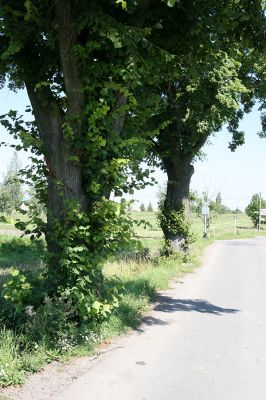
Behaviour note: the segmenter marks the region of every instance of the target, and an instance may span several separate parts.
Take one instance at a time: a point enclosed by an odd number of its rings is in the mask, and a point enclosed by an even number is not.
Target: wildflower
[[[30,317],[31,317],[37,313],[34,311],[34,306],[30,305],[28,306],[26,306],[25,309],[26,314]]]

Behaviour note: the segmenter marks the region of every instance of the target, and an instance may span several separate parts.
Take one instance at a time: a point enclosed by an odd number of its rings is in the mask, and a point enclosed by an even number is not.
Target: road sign
[[[202,208],[202,213],[203,217],[204,215],[209,216],[209,209],[208,205],[204,205]]]
[[[260,211],[260,216],[263,217],[261,216],[266,216],[266,208],[261,208]]]

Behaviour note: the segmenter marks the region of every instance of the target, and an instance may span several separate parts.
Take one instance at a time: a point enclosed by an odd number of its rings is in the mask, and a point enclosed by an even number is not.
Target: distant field
[[[250,219],[246,214],[226,214],[222,215],[217,215],[212,217],[209,229],[208,230],[208,236],[215,239],[219,239],[252,237],[259,234],[261,235],[266,234],[266,228],[262,229],[260,233],[254,228]],[[150,224],[145,227],[142,225],[135,228],[136,237],[140,239],[145,247],[148,247],[152,252],[159,248],[163,241],[162,231],[159,227],[157,219],[157,212],[144,212],[136,211],[132,213],[132,218],[137,221],[145,220]],[[201,239],[203,234],[203,219],[195,214],[191,214],[190,219],[191,229],[196,239]]]
[[[145,224],[135,225],[135,230],[136,238],[140,239],[144,247],[150,248],[151,253],[159,249],[163,243],[163,237],[162,232],[159,226],[157,218],[158,213],[154,212],[144,212],[136,211],[131,213],[132,219],[138,222],[143,221],[147,222],[146,226],[145,228]]]
[[[15,230],[14,225],[1,223],[0,226],[0,275],[7,271],[11,266],[16,267],[28,268],[29,267],[38,266],[42,263],[41,258],[44,254],[44,241],[41,240],[37,243],[33,243],[27,238],[19,238],[20,231]],[[260,233],[254,229],[250,220],[245,214],[237,214],[235,225],[235,216],[232,214],[213,216],[207,236],[211,239],[221,239],[238,238],[253,237],[259,234],[266,235],[266,229],[262,229]],[[144,212],[136,211],[131,213],[132,220],[136,221],[135,228],[135,238],[139,239],[145,248],[148,248],[151,255],[157,253],[163,245],[163,235],[158,223],[157,217],[158,213],[154,212]],[[203,219],[195,214],[192,214],[190,219],[191,229],[197,241],[198,246],[207,245],[206,241],[202,241],[203,229]],[[141,221],[146,221],[146,224],[137,225]]]

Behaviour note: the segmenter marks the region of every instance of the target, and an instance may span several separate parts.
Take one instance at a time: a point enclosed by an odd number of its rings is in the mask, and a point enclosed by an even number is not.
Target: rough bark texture
[[[66,201],[77,201],[81,210],[86,210],[88,202],[84,188],[82,169],[80,165],[70,159],[74,154],[63,132],[63,124],[67,119],[76,138],[82,134],[82,122],[83,100],[81,76],[74,52],[74,47],[77,42],[77,37],[75,24],[72,20],[72,12],[69,1],[62,1],[58,0],[56,3],[56,17],[55,19],[58,32],[58,43],[62,70],[63,74],[65,90],[68,100],[67,110],[66,113],[61,109],[55,98],[48,88],[42,88],[35,91],[35,84],[34,80],[26,82],[27,91],[31,102],[35,118],[44,146],[44,152],[48,173],[48,192],[47,207],[48,211],[47,220],[47,233],[46,238],[49,252],[56,252],[57,248],[53,235],[53,227],[55,219],[65,223]]]
[[[85,192],[83,187],[81,167],[76,163],[70,160],[71,151],[65,138],[62,131],[63,117],[56,103],[51,96],[47,93],[40,95],[33,89],[35,88],[28,82],[27,89],[41,138],[44,142],[45,154],[45,159],[48,172],[48,191],[47,206],[48,210],[47,220],[48,226],[46,238],[49,252],[56,252],[56,246],[54,240],[50,235],[52,232],[52,227],[55,219],[64,220],[66,207],[65,199],[79,202],[81,210],[86,210],[87,206],[87,201]],[[42,99],[46,97],[45,101]]]
[[[82,75],[78,61],[75,55],[75,47],[78,43],[76,24],[74,17],[75,13],[75,9],[73,6],[73,2],[66,0],[57,0],[56,5],[56,25],[58,33],[58,41],[61,64],[63,75],[65,90],[67,96],[68,106],[67,115],[73,118],[72,126],[76,134],[81,134],[82,126],[82,120],[81,116],[84,110],[84,101]]]

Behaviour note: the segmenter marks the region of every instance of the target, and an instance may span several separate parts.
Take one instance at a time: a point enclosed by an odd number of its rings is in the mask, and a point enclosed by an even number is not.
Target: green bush
[[[10,276],[3,285],[2,296],[15,310],[18,316],[25,315],[27,307],[33,307],[37,308],[42,302],[46,294],[44,275],[42,271],[38,272],[34,272],[30,270],[25,271],[21,271],[17,269],[10,269]]]
[[[57,349],[60,353],[69,350],[76,345],[75,338],[77,335],[77,324],[72,320],[75,314],[72,304],[61,299],[53,299],[46,297],[43,304],[35,311],[33,309],[28,317],[24,325],[23,330],[27,338],[28,342],[44,346],[47,349]]]

